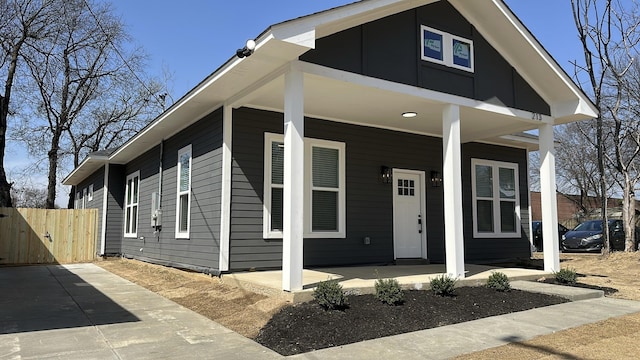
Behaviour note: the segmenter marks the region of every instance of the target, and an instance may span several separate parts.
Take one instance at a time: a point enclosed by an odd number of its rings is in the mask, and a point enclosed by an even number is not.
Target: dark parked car
[[[533,244],[535,248],[535,251],[543,251],[542,223],[541,221],[533,221],[532,224],[533,240]],[[562,237],[565,233],[569,231],[569,229],[559,223],[558,225],[559,242],[561,243]]]
[[[603,220],[589,220],[580,224],[570,231],[565,234],[561,242],[563,251],[582,251],[587,252],[591,251],[600,252],[603,246]],[[613,250],[624,250],[625,246],[625,235],[623,227],[623,221],[618,219],[608,220],[610,236],[610,248]]]

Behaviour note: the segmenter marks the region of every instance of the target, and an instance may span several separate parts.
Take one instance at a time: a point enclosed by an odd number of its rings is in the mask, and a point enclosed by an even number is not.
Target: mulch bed
[[[443,297],[434,295],[431,291],[405,291],[405,303],[398,306],[389,306],[375,299],[373,295],[349,296],[350,307],[342,311],[325,311],[315,301],[285,307],[272,318],[257,336],[256,341],[283,355],[292,355],[329,347],[338,346],[377,338],[453,324],[567,302],[568,300],[558,297],[515,290],[508,292],[500,292],[484,287],[462,287],[456,289],[454,297]]]

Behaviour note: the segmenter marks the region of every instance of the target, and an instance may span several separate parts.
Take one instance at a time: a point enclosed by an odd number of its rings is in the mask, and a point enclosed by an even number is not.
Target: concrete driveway
[[[198,314],[92,264],[61,266],[0,267],[0,360],[46,359],[284,359],[280,355]],[[585,290],[531,282],[516,281],[511,284],[516,288],[549,293],[583,300],[404,334],[295,355],[287,358],[316,360],[321,359],[448,359],[459,355],[536,337],[554,332],[640,311],[640,302],[582,295]]]
[[[0,359],[177,359],[181,358],[204,359],[282,359],[280,355],[212,321],[177,304],[91,264],[63,265],[0,268]]]

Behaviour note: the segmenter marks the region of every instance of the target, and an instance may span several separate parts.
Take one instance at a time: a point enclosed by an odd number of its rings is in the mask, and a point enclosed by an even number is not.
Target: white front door
[[[424,207],[425,202],[424,195],[425,191],[424,186],[424,172],[394,169],[393,173],[394,225],[394,244],[395,258],[426,258],[426,229]]]

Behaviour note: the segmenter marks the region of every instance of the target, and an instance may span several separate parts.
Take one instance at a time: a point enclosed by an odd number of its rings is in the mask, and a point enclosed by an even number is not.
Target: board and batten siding
[[[440,138],[307,118],[305,122],[305,137],[344,142],[346,147],[346,237],[342,239],[304,239],[304,266],[312,266],[387,263],[393,261],[393,185],[381,183],[380,166],[424,171],[427,178],[432,170],[442,171],[442,142]],[[263,239],[263,186],[264,132],[283,133],[283,115],[279,113],[244,108],[233,111],[233,151],[230,256],[230,270],[280,268],[282,259],[282,241],[278,239]],[[478,144],[468,144],[463,147],[465,174],[465,208],[470,208],[470,156],[495,160],[519,162],[520,168],[521,208],[527,209],[526,151],[522,150]],[[433,187],[426,178],[426,223],[428,258],[434,262],[444,262],[443,195],[442,187]],[[469,230],[466,234],[467,261],[526,256],[528,242],[523,232],[522,239],[473,239]],[[466,229],[471,229],[471,213],[465,210]],[[371,239],[369,246],[364,244],[364,236]],[[523,222],[523,227],[528,226],[528,219]],[[523,211],[523,219],[529,216]]]
[[[140,189],[137,238],[123,237],[122,251],[125,255],[180,267],[189,267],[207,271],[219,269],[219,256],[220,210],[222,167],[222,110],[217,110],[182,131],[165,140],[162,147],[162,165],[163,169],[161,206],[162,210],[162,230],[156,233],[151,225],[152,210],[151,205],[152,194],[159,190],[160,144],[127,164],[124,176],[140,170]],[[178,151],[189,144],[192,148],[190,222],[189,239],[175,239],[177,189],[177,169]]]
[[[86,188],[88,192],[90,186],[93,185],[93,196],[91,201],[84,199],[85,209],[98,209],[97,226],[98,224],[95,248],[96,252],[100,253],[101,250],[100,245],[102,237],[102,229],[105,224],[102,224],[103,208],[103,204],[104,174],[105,168],[104,166],[97,170],[76,186],[74,196],[79,192],[83,194]]]
[[[373,21],[317,40],[315,48],[300,56],[301,60],[336,69],[474,99],[502,106],[506,106],[542,114],[550,115],[550,107],[522,77],[456,9],[447,0],[430,4]],[[474,73],[422,60],[420,38],[421,24],[458,36],[472,40],[474,47]]]

